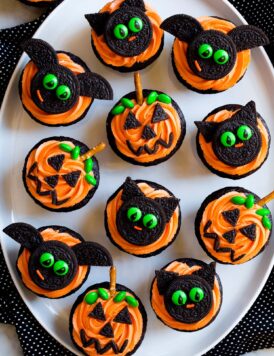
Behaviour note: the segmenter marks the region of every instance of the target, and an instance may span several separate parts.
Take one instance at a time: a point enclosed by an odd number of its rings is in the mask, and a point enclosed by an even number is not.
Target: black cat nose
[[[101,329],[99,334],[108,338],[113,338],[114,336],[113,329],[109,321],[107,324],[106,323],[102,329]]]
[[[148,140],[156,136],[156,134],[152,128],[150,126],[146,125],[145,124],[142,134],[142,138]]]

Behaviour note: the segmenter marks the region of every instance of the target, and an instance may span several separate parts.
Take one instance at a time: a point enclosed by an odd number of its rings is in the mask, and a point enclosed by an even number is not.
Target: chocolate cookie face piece
[[[119,55],[126,57],[131,57],[139,55],[147,49],[150,43],[152,36],[152,30],[150,20],[143,11],[135,7],[129,7],[125,5],[111,14],[106,24],[105,32],[104,34],[106,43],[107,43],[111,50]]]

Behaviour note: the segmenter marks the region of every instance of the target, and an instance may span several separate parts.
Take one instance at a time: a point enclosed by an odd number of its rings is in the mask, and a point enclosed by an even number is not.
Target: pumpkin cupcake
[[[229,20],[208,16],[204,16],[197,19],[185,14],[180,14],[169,17],[161,24],[161,28],[175,36],[172,52],[172,62],[174,71],[179,81],[187,87],[192,90],[203,94],[208,93],[216,93],[224,91],[232,87],[244,76],[250,62],[250,49],[269,44],[269,39],[263,31],[255,26],[247,25],[236,26]]]
[[[67,126],[76,123],[85,117],[94,99],[98,99],[111,100],[113,96],[112,88],[108,82],[102,77],[96,73],[92,73],[83,61],[78,57],[68,52],[60,51],[56,52],[47,42],[39,39],[32,39],[25,41],[22,45],[22,49],[28,54],[31,59],[24,68],[19,83],[19,91],[21,100],[24,108],[32,119],[44,125],[51,126]]]
[[[247,176],[258,170],[263,164],[268,156],[271,138],[269,130],[266,123],[257,111],[254,101],[251,101],[244,106],[234,104],[222,106],[214,110],[210,113],[200,122],[195,122],[198,129],[196,140],[197,150],[199,156],[204,164],[208,168],[214,173],[222,177],[234,179],[239,179]]]
[[[261,199],[253,193],[241,187],[227,187],[214,192],[205,199],[198,211],[195,221],[195,232],[199,242],[202,247],[208,255],[219,263],[236,265],[244,263],[255,257],[263,251],[269,240],[272,230],[272,218],[271,213],[265,204],[268,202],[268,197]]]
[[[87,204],[98,188],[100,176],[98,162],[94,155],[106,146],[102,143],[90,150],[86,145],[79,141],[66,137],[52,137],[44,139],[35,145],[28,154],[26,158],[23,170],[23,181],[27,192],[38,205],[48,210],[58,212],[69,212],[80,208]]]
[[[204,328],[213,322],[220,310],[222,302],[222,287],[220,279],[215,270],[215,263],[207,264],[199,260],[188,258],[184,258],[175,260],[159,270],[155,272],[156,276],[152,283],[150,297],[152,307],[157,317],[167,326],[178,331],[193,332]]]
[[[122,186],[120,186],[114,194],[108,199],[105,211],[105,226],[107,235],[116,246],[127,253],[140,257],[148,257],[158,254],[172,243],[178,234],[181,222],[181,215],[179,201],[172,193],[162,186],[156,183],[142,180],[133,180],[128,177]]]
[[[108,251],[102,246],[91,241],[85,242],[81,235],[72,230],[62,226],[47,226],[37,229],[30,225],[25,223],[13,223],[2,230],[9,236],[21,245],[16,262],[17,271],[25,287],[34,293],[42,297],[56,299],[65,297],[73,293],[80,288],[87,278],[90,270],[90,266],[112,266],[112,258]]]
[[[121,72],[130,72],[143,69],[156,60],[162,51],[164,43],[164,31],[160,29],[161,19],[157,13],[141,0],[114,0],[109,2],[97,13],[85,15],[92,29],[91,36],[91,41],[94,52],[98,59],[105,65]]]

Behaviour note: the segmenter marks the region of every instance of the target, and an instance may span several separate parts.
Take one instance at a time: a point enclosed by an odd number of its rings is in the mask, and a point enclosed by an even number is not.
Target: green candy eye
[[[57,94],[58,99],[65,101],[69,99],[71,96],[71,91],[69,87],[65,85],[61,85],[57,88],[56,92],[56,96]]]
[[[220,140],[223,146],[227,147],[231,147],[235,145],[236,141],[236,137],[235,136],[232,132],[228,131],[226,132],[225,132],[221,135]]]
[[[50,253],[47,252],[43,253],[40,257],[39,261],[41,265],[45,268],[51,268],[54,263],[54,256]]]
[[[141,219],[142,215],[142,213],[140,209],[136,207],[132,207],[128,209],[127,213],[127,217],[130,221],[135,222],[139,221]]]
[[[214,54],[214,61],[218,64],[222,65],[226,64],[229,60],[230,58],[228,52],[224,50],[221,49],[217,50]]]
[[[128,35],[128,29],[125,25],[121,24],[117,24],[119,25],[116,25],[113,31],[114,35],[117,39],[125,39]]]
[[[174,304],[178,306],[180,306],[186,304],[187,300],[187,296],[185,292],[181,290],[179,290],[175,291],[172,295],[172,299],[171,297],[173,304]]]
[[[189,295],[190,299],[194,302],[199,302],[203,300],[204,296],[204,291],[202,289],[198,287],[195,287],[190,290]]]
[[[44,88],[49,90],[53,90],[57,87],[58,83],[58,79],[54,74],[50,74],[50,73],[44,76],[42,83]]]
[[[250,127],[246,125],[243,125],[238,128],[237,133],[238,138],[242,140],[242,141],[246,141],[250,139],[252,137],[253,133]]]
[[[154,214],[146,214],[143,219],[143,224],[146,228],[151,229],[155,228],[157,225],[158,224],[158,220]]]
[[[213,53],[213,49],[211,45],[207,44],[203,44],[199,46],[198,51],[199,56],[204,59],[208,59],[208,58],[212,57]]]
[[[65,261],[61,260],[57,261],[54,265],[53,269],[55,274],[59,276],[64,276],[69,272],[69,268],[67,263]]]
[[[133,32],[136,33],[140,32],[143,28],[143,22],[140,18],[136,17],[133,18],[132,17],[128,24],[129,29]]]

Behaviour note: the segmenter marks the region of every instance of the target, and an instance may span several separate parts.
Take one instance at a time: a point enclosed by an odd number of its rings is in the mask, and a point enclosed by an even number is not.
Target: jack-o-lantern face
[[[147,166],[157,164],[170,158],[178,150],[182,143],[185,135],[185,122],[183,114],[177,104],[167,95],[163,93],[149,90],[143,90],[144,101],[140,106],[136,101],[136,92],[132,92],[123,97],[120,102],[115,105],[108,116],[107,123],[107,131],[109,143],[115,152],[124,159],[132,163]]]
[[[53,137],[41,141],[32,149],[26,159],[23,172],[23,176],[26,189],[38,204],[50,210],[61,211],[75,210],[86,204],[91,198],[97,189],[99,182],[99,167],[95,156],[84,161],[81,160],[81,156],[88,151],[88,147],[82,143],[73,139],[64,137]]]
[[[130,290],[124,286],[120,285],[116,285],[116,294],[111,298],[109,288],[109,283],[106,282],[92,286],[81,295],[77,299],[72,309],[70,317],[70,328],[72,339],[79,349],[88,355],[109,355],[117,354],[123,356],[133,354],[139,346],[144,336],[147,321],[145,309],[137,296]]]

